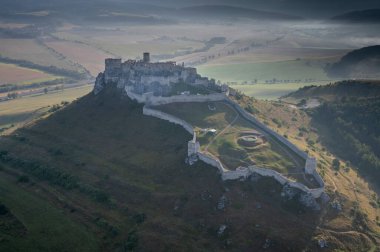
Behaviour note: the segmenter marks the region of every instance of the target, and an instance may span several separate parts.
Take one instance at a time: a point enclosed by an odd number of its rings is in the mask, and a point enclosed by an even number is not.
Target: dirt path
[[[216,139],[232,126],[237,120],[239,118],[239,114],[230,106],[236,114],[236,116],[230,124],[229,124],[213,138],[208,144],[205,149],[206,150],[204,151],[209,153],[208,150],[209,146],[213,143],[214,143]]]

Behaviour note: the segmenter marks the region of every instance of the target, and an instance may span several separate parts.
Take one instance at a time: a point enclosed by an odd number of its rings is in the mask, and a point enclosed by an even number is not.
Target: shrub
[[[6,206],[0,203],[0,215],[4,215],[8,213],[9,211]]]
[[[279,119],[275,118],[272,119],[272,120],[277,126],[278,127],[280,128],[282,125],[282,124]]]
[[[340,169],[340,161],[339,160],[335,158],[332,163],[333,168],[337,171]]]
[[[28,176],[26,175],[22,175],[18,178],[18,182],[23,183],[28,183],[30,181]]]
[[[128,251],[133,251],[138,245],[138,238],[137,231],[135,230],[133,230],[128,233],[128,237],[126,242],[125,245],[125,250]]]
[[[146,217],[145,213],[141,213],[139,214],[135,214],[133,217],[134,221],[138,224],[139,224],[143,223],[146,219]]]

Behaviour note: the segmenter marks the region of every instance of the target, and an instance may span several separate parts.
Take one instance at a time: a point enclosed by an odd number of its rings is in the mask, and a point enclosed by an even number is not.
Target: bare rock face
[[[282,190],[281,195],[282,196],[284,200],[289,201],[289,200],[298,199],[299,203],[300,203],[304,206],[315,211],[319,211],[320,210],[320,206],[314,197],[310,193],[306,193],[299,190],[295,188],[290,187],[289,185],[285,185]]]
[[[96,95],[103,90],[105,84],[104,81],[104,75],[103,73],[99,73],[97,77],[96,78],[96,79],[93,91],[95,95]]]
[[[316,211],[320,211],[320,206],[317,202],[315,198],[310,194],[304,193],[303,192],[300,196],[300,203],[301,203],[305,206],[312,209],[312,210]]]

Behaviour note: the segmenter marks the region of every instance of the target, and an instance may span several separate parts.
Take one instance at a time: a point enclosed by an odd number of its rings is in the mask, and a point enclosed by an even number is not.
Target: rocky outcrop
[[[97,77],[96,78],[94,87],[93,92],[96,95],[102,91],[104,87],[105,84],[104,79],[104,75],[103,73],[99,73]]]

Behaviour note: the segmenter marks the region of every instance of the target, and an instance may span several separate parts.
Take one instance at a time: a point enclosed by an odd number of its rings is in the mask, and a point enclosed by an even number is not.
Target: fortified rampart
[[[156,117],[170,122],[181,126],[192,135],[194,136],[194,130],[191,124],[190,124],[183,120],[169,114],[165,113],[161,111],[152,109],[146,106],[144,106],[143,109],[143,114],[146,115]]]
[[[219,159],[214,157],[209,154],[200,151],[199,144],[196,140],[196,134],[192,125],[183,120],[171,115],[158,110],[153,109],[145,105],[143,109],[143,114],[151,116],[168,121],[181,126],[193,136],[192,139],[188,143],[188,156],[196,154],[198,158],[204,162],[217,168],[219,171],[223,180],[230,180],[245,179],[249,177],[250,175],[255,174],[266,177],[271,177],[277,181],[282,185],[288,185],[289,187],[298,189],[308,194],[312,195],[313,198],[319,198],[324,191],[324,182],[316,170],[316,159],[309,157],[306,158],[305,173],[312,175],[320,185],[320,188],[311,189],[301,183],[293,181],[281,174],[271,169],[260,168],[255,166],[243,167],[239,167],[233,171],[225,169]],[[292,146],[296,147],[290,143],[285,146]],[[135,99],[134,94],[129,98]],[[270,134],[271,130],[266,133]],[[198,100],[189,102],[197,102]],[[137,96],[141,99],[140,95]],[[166,101],[168,101],[166,97]]]
[[[284,137],[279,134],[268,127],[264,124],[262,123],[246,111],[239,105],[235,102],[228,98],[229,99],[226,99],[227,103],[234,107],[236,111],[238,111],[241,116],[255,125],[263,131],[268,134],[275,138],[278,141],[285,145],[295,153],[301,157],[302,158],[306,160],[308,159],[308,154],[305,152],[301,150]]]
[[[228,93],[214,93],[207,95],[176,95],[168,97],[155,96],[151,93],[137,94],[133,92],[133,88],[129,86],[126,86],[125,89],[126,94],[132,99],[137,101],[137,102],[146,104],[152,106],[162,105],[166,104],[184,102],[205,102],[222,101],[227,99]]]

